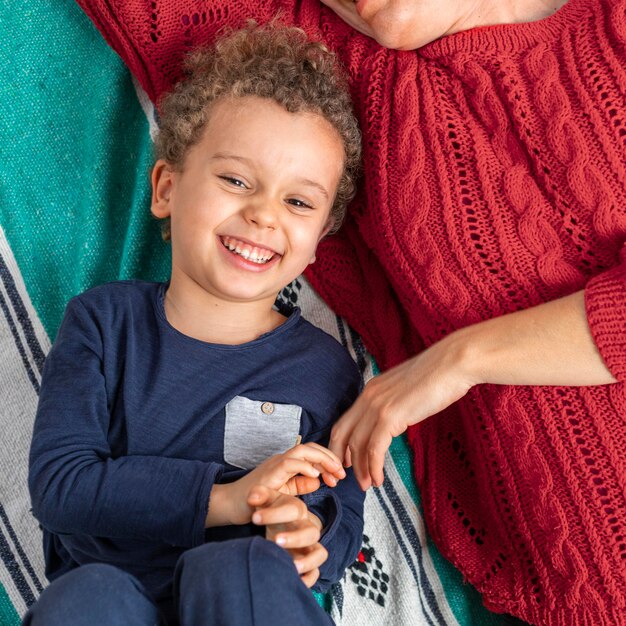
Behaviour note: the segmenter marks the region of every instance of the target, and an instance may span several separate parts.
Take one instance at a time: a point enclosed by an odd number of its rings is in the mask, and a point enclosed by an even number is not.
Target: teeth
[[[235,241],[229,237],[222,238],[222,242],[230,251],[235,253],[250,261],[259,264],[266,264],[274,255],[274,253],[264,250],[262,250],[256,247],[252,248],[244,244]]]

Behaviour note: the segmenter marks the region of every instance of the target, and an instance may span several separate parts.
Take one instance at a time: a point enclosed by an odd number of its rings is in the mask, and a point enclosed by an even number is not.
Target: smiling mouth
[[[248,261],[261,265],[268,263],[268,262],[279,253],[261,247],[255,246],[229,236],[219,237],[222,243],[229,251],[242,257]]]

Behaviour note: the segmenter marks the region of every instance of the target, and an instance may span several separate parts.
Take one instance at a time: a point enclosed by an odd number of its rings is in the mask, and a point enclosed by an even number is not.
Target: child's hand
[[[321,521],[309,511],[305,503],[296,497],[258,486],[251,491],[248,502],[257,508],[251,520],[256,524],[266,526],[266,538],[285,548],[291,555],[302,580],[307,587],[312,587],[318,579],[320,574],[319,567],[328,559],[328,551],[319,543],[322,527]]]
[[[247,501],[253,487],[260,486],[294,496],[313,492],[320,487],[320,473],[328,486],[333,487],[345,476],[345,471],[337,456],[319,444],[313,443],[299,444],[281,454],[271,457],[249,473],[233,483],[213,485],[206,522],[206,527],[221,525],[249,523],[254,509]]]

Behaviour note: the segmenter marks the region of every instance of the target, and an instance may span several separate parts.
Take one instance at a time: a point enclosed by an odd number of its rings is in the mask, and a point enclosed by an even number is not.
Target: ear
[[[156,217],[162,219],[170,216],[170,199],[175,179],[175,172],[169,164],[164,159],[159,159],[154,165],[151,176],[152,191],[151,210],[152,214]]]
[[[318,239],[318,244],[329,232],[333,228],[334,224],[334,218],[330,217],[320,235]],[[315,263],[316,259],[315,253],[310,260],[309,264]]]

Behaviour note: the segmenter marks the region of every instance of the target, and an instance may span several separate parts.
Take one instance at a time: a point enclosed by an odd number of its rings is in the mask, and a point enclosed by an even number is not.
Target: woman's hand
[[[361,488],[382,484],[384,455],[394,437],[404,432],[408,427],[442,410],[466,394],[472,386],[482,383],[509,385],[527,385],[586,386],[610,384],[617,382],[603,361],[591,335],[586,316],[584,292],[580,291],[562,298],[488,320],[457,330],[415,357],[371,380],[353,406],[342,416],[333,429],[329,446],[348,466],[352,464]]]
[[[352,465],[360,486],[364,490],[373,485],[380,486],[384,480],[383,466],[385,454],[391,443],[392,438],[404,432],[407,428],[442,410],[466,394],[477,381],[472,379],[472,374],[464,364],[470,360],[467,349],[452,335],[400,365],[370,380],[357,400],[335,425],[331,434],[330,449],[343,459],[346,466]]]

